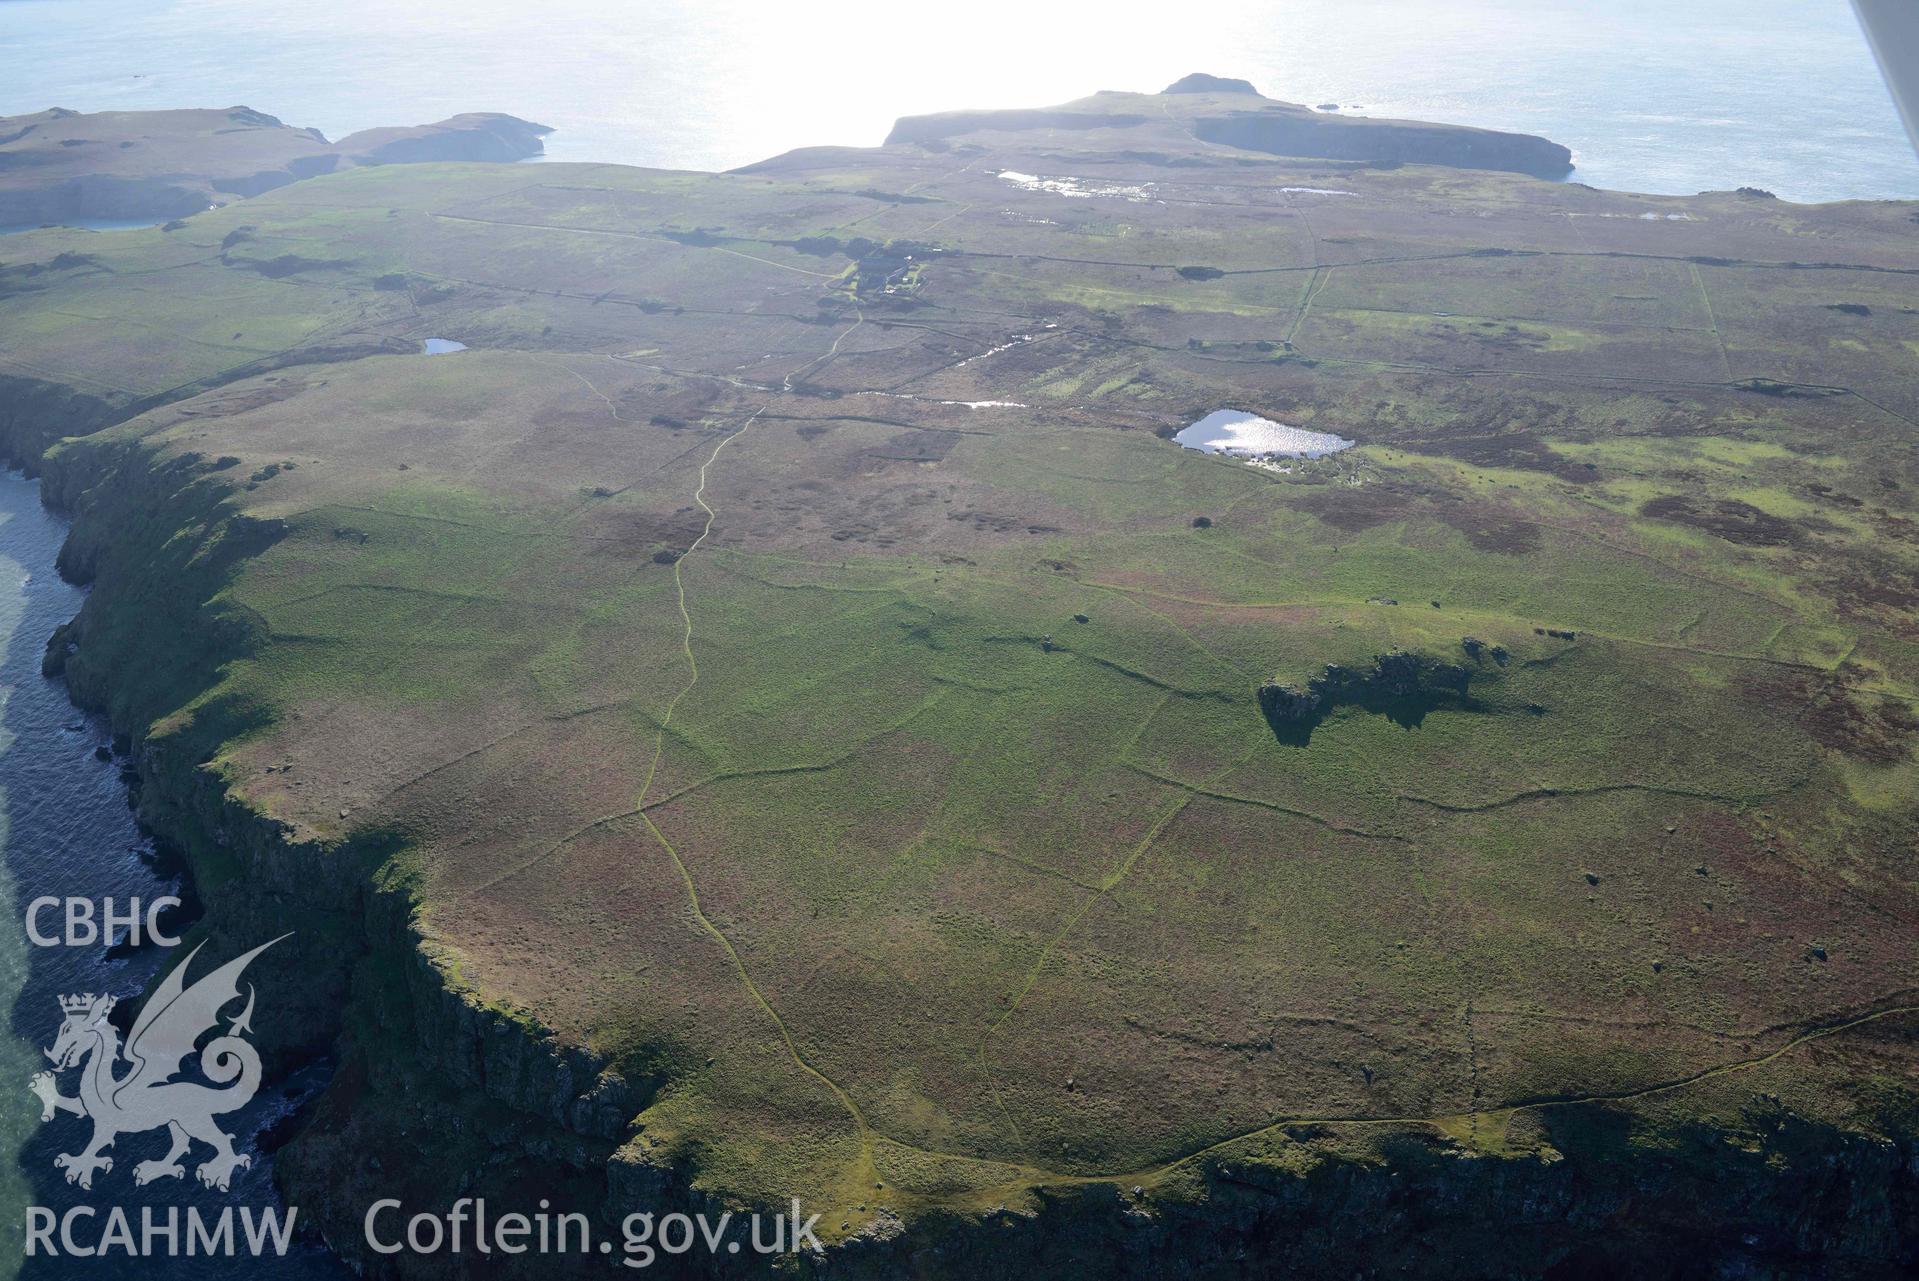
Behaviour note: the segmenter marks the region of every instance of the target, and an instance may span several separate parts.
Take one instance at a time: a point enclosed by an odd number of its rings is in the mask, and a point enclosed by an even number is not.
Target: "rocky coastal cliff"
[[[190,456],[159,463],[138,446],[55,451],[43,461],[43,498],[75,521],[59,560],[62,575],[93,588],[82,613],[48,639],[43,671],[64,678],[76,705],[104,715],[131,744],[139,820],[181,855],[206,913],[195,934],[217,953],[235,953],[291,930],[291,937],[255,962],[253,974],[274,997],[254,1018],[271,1077],[322,1057],[338,1059],[337,1077],[296,1141],[278,1157],[289,1198],[352,1260],[365,1253],[357,1231],[369,1188],[416,1190],[423,1204],[459,1185],[508,1195],[533,1169],[547,1190],[566,1187],[568,1204],[606,1205],[612,1156],[645,1098],[617,1072],[580,1046],[563,1046],[525,1019],[483,1003],[422,940],[397,832],[360,832],[345,840],[319,839],[241,800],[218,758],[222,745],[247,731],[249,708],[217,703],[179,711],[178,699],[251,645],[253,621],[210,600],[235,563],[273,543],[284,529],[226,509],[227,486],[208,482],[205,460]]]

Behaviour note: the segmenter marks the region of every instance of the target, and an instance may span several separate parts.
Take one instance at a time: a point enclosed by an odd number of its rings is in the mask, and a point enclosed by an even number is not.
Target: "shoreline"
[[[172,893],[193,902],[190,865],[142,830],[133,816],[128,756],[124,750],[101,762],[94,752],[120,740],[103,717],[74,703],[64,682],[40,675],[41,632],[78,608],[83,597],[59,575],[55,563],[72,525],[46,504],[40,482],[11,467],[0,478],[0,508],[23,520],[18,504],[27,504],[48,523],[47,542],[36,532],[30,542],[43,558],[27,568],[33,585],[5,647],[4,668],[18,675],[6,710],[12,738],[0,763],[11,819],[4,851],[13,922],[8,931],[9,1029],[6,1058],[23,1072],[45,1066],[38,1051],[52,1032],[54,997],[77,991],[108,992],[135,1007],[157,975],[182,953],[150,943],[134,950],[100,944],[50,948],[30,946],[20,927],[25,900],[38,896],[77,897],[99,904]],[[23,1089],[12,1089],[0,1109],[24,1184],[8,1196],[9,1203],[42,1205],[58,1213],[94,1198],[67,1185],[51,1164],[51,1156],[72,1146],[85,1132],[77,1123],[42,1124],[35,1100]],[[301,1098],[310,1098],[320,1085],[309,1070],[274,1079],[252,1106],[236,1116],[247,1151],[293,1115]],[[104,1183],[99,1188],[130,1204],[216,1206],[220,1197],[192,1184],[141,1190]],[[242,1175],[234,1194],[259,1204],[280,1205],[268,1159]],[[0,1222],[0,1244],[21,1247],[21,1217],[10,1210]],[[153,1142],[151,1136],[127,1136],[127,1164]],[[180,933],[190,948],[196,925],[189,912]],[[229,1265],[191,1275],[240,1276]],[[303,1270],[298,1274],[316,1281],[342,1273]],[[184,1269],[161,1265],[155,1275],[189,1275]]]
[[[956,105],[1025,105],[1119,84],[1161,82],[1191,66],[1215,66],[1296,102],[1360,104],[1367,114],[1444,119],[1559,138],[1588,158],[1600,186],[1683,196],[1716,184],[1762,186],[1814,202],[1919,195],[1919,177],[1865,43],[1845,6],[1786,16],[1779,38],[1794,54],[1783,62],[1773,49],[1715,44],[1714,27],[1740,12],[1725,1],[1661,17],[1662,40],[1574,15],[1540,17],[1534,33],[1499,29],[1506,3],[1457,22],[1424,25],[1406,2],[1385,6],[1410,18],[1400,23],[1317,0],[1302,7],[1283,41],[1263,39],[1256,7],[1237,3],[1210,8],[1207,28],[1141,52],[1098,30],[1046,60],[1015,55],[996,67],[979,55],[991,45],[985,33],[962,31],[945,36],[956,65],[925,68],[910,77],[879,66],[849,86],[821,86],[812,102],[802,74],[749,41],[736,48],[692,46],[631,16],[565,4],[541,15],[542,26],[560,49],[544,66],[516,66],[513,35],[470,24],[428,42],[413,24],[378,24],[361,40],[369,9],[349,3],[310,25],[256,21],[237,39],[231,25],[250,16],[233,0],[218,0],[203,13],[165,25],[124,0],[106,10],[123,38],[83,58],[58,47],[56,17],[25,10],[15,24],[22,72],[4,110],[166,108],[194,96],[180,86],[213,84],[269,110],[276,92],[291,119],[340,132],[385,123],[363,104],[395,103],[408,118],[429,119],[461,104],[447,87],[495,82],[500,106],[564,128],[560,159],[666,168],[725,169],[808,142],[875,143],[898,115]],[[822,33],[805,27],[790,32],[798,62],[827,49],[863,66],[885,61],[886,30]],[[296,59],[301,39],[326,39],[338,82],[313,78]],[[780,114],[752,110],[725,88],[757,70]],[[1589,68],[1636,54],[1634,72],[1595,83]],[[1784,145],[1796,137],[1818,140],[1813,149],[1788,157]],[[1835,189],[1856,176],[1876,185]]]

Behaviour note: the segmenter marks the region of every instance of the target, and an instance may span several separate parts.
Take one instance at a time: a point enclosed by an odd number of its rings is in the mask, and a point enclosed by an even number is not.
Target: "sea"
[[[177,961],[179,949],[128,946],[125,929],[115,930],[114,943],[40,946],[29,939],[28,909],[39,898],[61,901],[35,913],[41,939],[82,938],[84,927],[66,929],[64,900],[90,902],[97,925],[109,900],[119,912],[169,896],[187,899],[182,915],[169,912],[155,920],[169,937],[184,932],[192,911],[190,887],[181,886],[176,862],[139,829],[130,807],[124,742],[117,748],[104,721],[76,710],[61,682],[41,676],[41,661],[49,635],[80,609],[85,592],[61,579],[54,566],[67,524],[41,503],[39,483],[16,472],[0,472],[0,847],[0,1010],[0,1148],[0,1276],[96,1278],[127,1275],[193,1281],[258,1276],[263,1269],[250,1258],[77,1258],[25,1252],[28,1206],[63,1216],[77,1206],[92,1206],[99,1216],[123,1206],[137,1229],[142,1208],[198,1207],[210,1225],[225,1205],[287,1214],[271,1181],[270,1149],[288,1119],[322,1082],[323,1064],[262,1088],[246,1109],[221,1119],[253,1159],[224,1195],[201,1187],[188,1177],[135,1187],[131,1171],[138,1161],[164,1155],[164,1132],[122,1136],[113,1146],[114,1169],[97,1174],[91,1191],[69,1185],[53,1158],[82,1149],[90,1123],[62,1113],[43,1125],[41,1103],[27,1088],[34,1075],[52,1068],[45,1055],[63,1021],[60,997],[84,993],[116,996],[132,1009],[155,972]],[[277,1278],[344,1278],[344,1268],[312,1240],[300,1240],[266,1267]],[[75,1221],[77,1240],[89,1246],[101,1238],[103,1220]],[[75,1093],[77,1073],[65,1072],[61,1092]]]
[[[1544,134],[1574,150],[1577,179],[1606,188],[1673,194],[1756,185],[1793,201],[1919,198],[1919,166],[1847,3],[1826,0],[1187,0],[1178,4],[1002,0],[933,7],[894,0],[559,0],[412,5],[373,0],[0,0],[0,116],[57,107],[90,111],[245,105],[336,137],[371,126],[424,123],[466,110],[503,111],[552,126],[547,158],[704,170],[728,169],[803,145],[879,143],[897,116],[948,109],[1047,105],[1105,89],[1154,90],[1193,70],[1248,79],[1269,96],[1358,114],[1444,121]],[[47,637],[84,599],[53,567],[65,526],[41,505],[35,481],[5,472],[0,490],[0,1009],[0,1278],[23,1266],[26,1276],[342,1277],[344,1269],[310,1241],[280,1262],[22,1259],[27,1206],[275,1204],[269,1139],[313,1083],[275,1084],[235,1121],[254,1163],[225,1198],[188,1184],[135,1190],[120,1166],[90,1196],[66,1185],[51,1157],[79,1147],[85,1126],[70,1116],[45,1125],[27,1085],[59,1025],[58,995],[110,991],[132,999],[170,957],[166,949],[40,948],[27,942],[24,911],[40,895],[149,900],[180,888],[167,859],[136,826],[106,725],[79,713],[38,667]],[[158,1139],[123,1140],[129,1165]]]
[[[1675,194],[1752,185],[1796,201],[1919,197],[1919,167],[1846,0],[1192,0],[1143,4],[1117,0],[971,0],[961,5],[918,5],[899,0],[465,0],[457,5],[348,0],[0,0],[0,116],[58,106],[83,111],[246,105],[335,138],[360,128],[430,122],[461,111],[499,110],[555,127],[547,145],[552,159],[712,170],[738,166],[804,145],[879,143],[898,115],[955,109],[1047,105],[1106,89],[1155,90],[1193,70],[1248,79],[1270,97],[1364,114],[1445,121],[1542,134],[1573,149],[1580,180],[1602,187]]]

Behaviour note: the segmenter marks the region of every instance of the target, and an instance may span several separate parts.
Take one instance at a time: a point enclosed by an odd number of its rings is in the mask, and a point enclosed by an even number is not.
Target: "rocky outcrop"
[[[444,161],[514,161],[541,154],[546,127],[497,113],[467,113],[430,125],[362,131],[333,144],[316,130],[295,128],[245,106],[220,110],[82,113],[59,109],[0,119],[0,224],[29,224],[97,219],[158,221],[181,217],[236,198],[247,198],[302,179],[358,165]]]
[[[1268,682],[1256,691],[1259,708],[1281,741],[1304,743],[1318,724],[1340,706],[1354,706],[1389,716],[1399,723],[1412,726],[1437,707],[1467,705],[1471,669],[1428,656],[1396,651],[1376,656],[1370,668],[1331,664],[1302,685]]]

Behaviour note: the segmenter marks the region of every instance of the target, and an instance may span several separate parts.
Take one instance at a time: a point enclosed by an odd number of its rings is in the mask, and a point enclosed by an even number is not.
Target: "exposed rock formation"
[[[1314,728],[1337,707],[1349,705],[1384,714],[1403,725],[1414,726],[1439,705],[1465,705],[1472,672],[1468,668],[1427,656],[1396,651],[1376,656],[1370,669],[1333,664],[1301,686],[1271,681],[1260,687],[1256,696],[1262,713],[1280,740],[1304,744]]]

